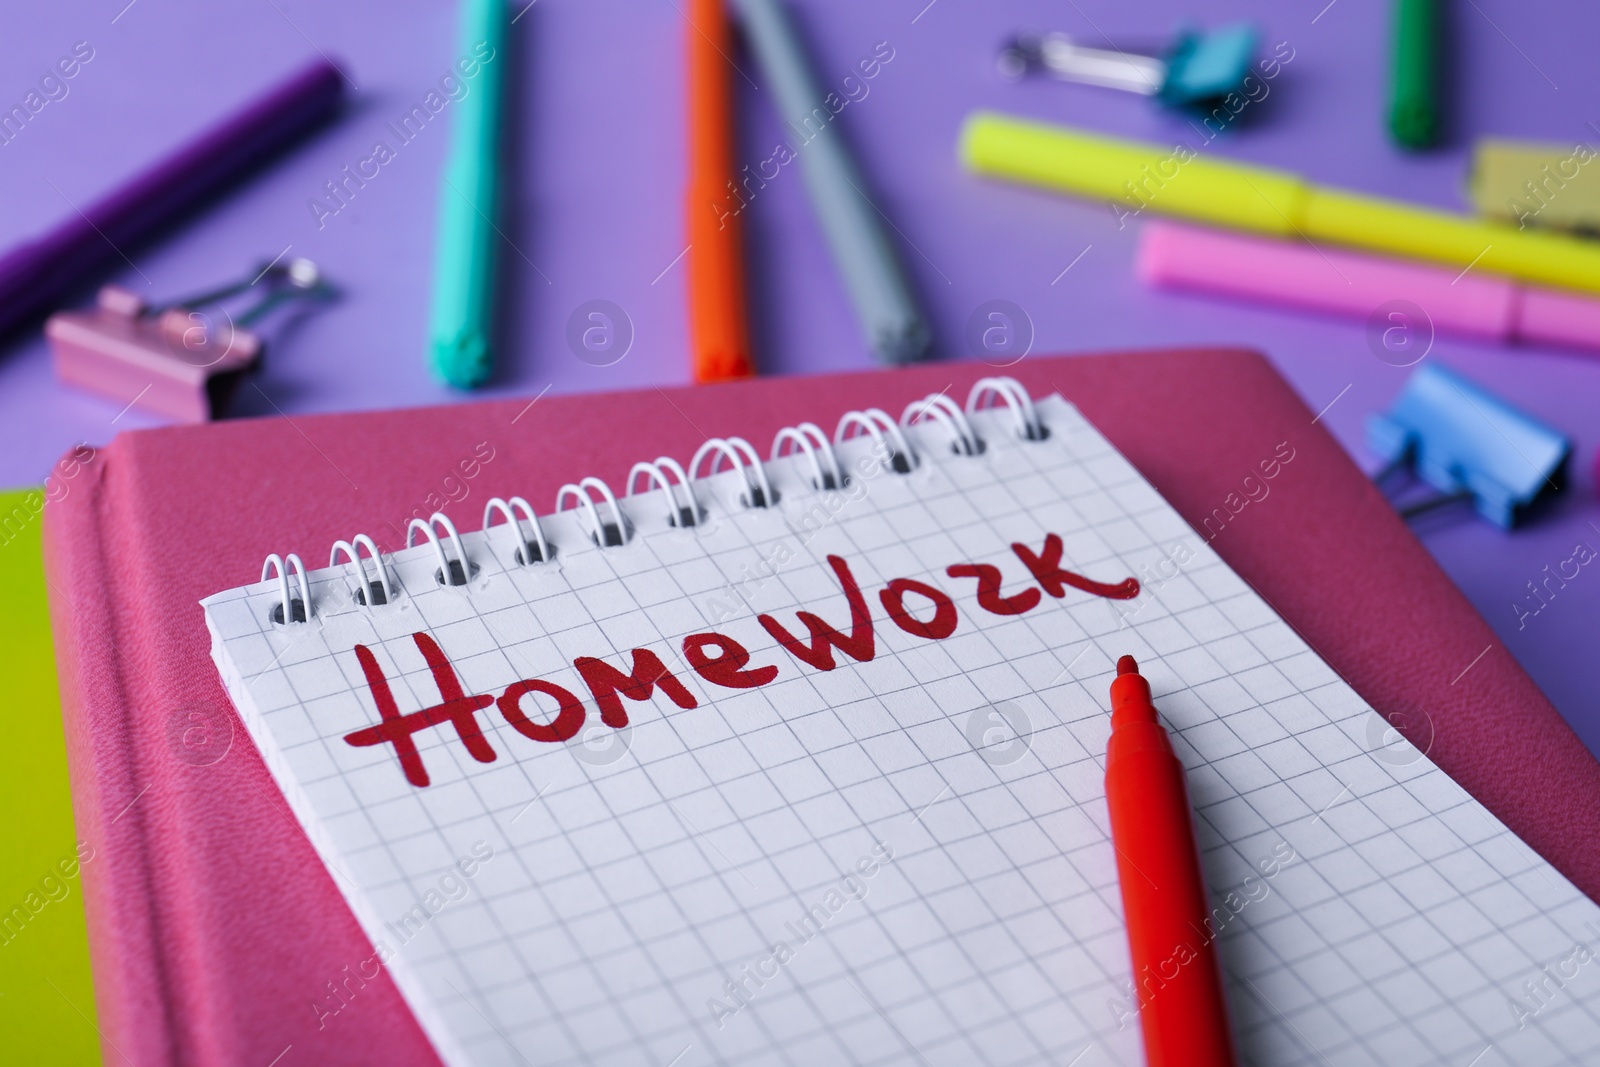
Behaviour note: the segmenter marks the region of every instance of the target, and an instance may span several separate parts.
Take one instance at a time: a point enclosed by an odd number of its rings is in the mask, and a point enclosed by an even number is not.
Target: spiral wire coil
[[[889,469],[904,476],[922,463],[905,431],[915,426],[936,427],[948,436],[951,454],[969,457],[981,454],[987,447],[972,425],[972,415],[1003,406],[1008,409],[1018,439],[1039,442],[1047,433],[1025,388],[1012,377],[985,377],[973,384],[964,408],[942,392],[908,404],[898,422],[876,407],[848,411],[840,418],[832,439],[812,421],[782,428],[775,435],[767,463],[799,455],[813,488],[822,493],[842,489],[849,479],[835,449],[849,440],[869,438]],[[696,484],[730,471],[738,473],[740,506],[745,510],[772,508],[779,498],[755,447],[741,437],[710,438],[698,448],[686,468],[670,457],[636,463],[629,472],[624,495],[630,498],[639,482],[645,495],[657,489],[666,505],[668,524],[682,530],[701,526],[708,512],[696,493]],[[636,535],[612,489],[600,478],[586,477],[558,489],[554,512],[577,510],[579,526],[602,552],[626,546]],[[553,561],[556,547],[546,538],[537,513],[525,498],[491,498],[485,506],[481,527],[486,544],[515,539],[511,558],[517,567],[533,567]],[[369,610],[392,602],[399,588],[373,538],[361,533],[332,545],[328,567],[343,566],[355,603]],[[452,519],[437,511],[426,519],[412,518],[406,530],[406,549],[426,540],[437,563],[434,581],[443,586],[467,586],[477,570]],[[276,575],[279,597],[270,614],[274,624],[289,626],[308,622],[316,615],[306,570],[298,554],[266,556],[260,581]]]

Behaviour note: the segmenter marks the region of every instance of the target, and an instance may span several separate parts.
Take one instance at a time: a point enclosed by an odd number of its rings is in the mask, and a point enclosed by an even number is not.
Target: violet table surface
[[[1531,6],[1504,0],[1454,5],[1452,111],[1445,147],[1409,158],[1389,147],[1383,120],[1388,4],[1368,0],[1238,0],[1234,3],[1017,0],[790,0],[824,82],[835,86],[883,41],[894,56],[839,115],[935,327],[937,358],[967,358],[967,321],[986,300],[1007,300],[1027,312],[1037,353],[1217,343],[1256,345],[1271,359],[1363,466],[1375,465],[1362,443],[1365,415],[1390,403],[1409,372],[1374,357],[1364,325],[1143,290],[1132,274],[1139,222],[1119,230],[1107,208],[974,179],[957,166],[954,144],[963,115],[979,105],[1156,141],[1200,143],[1199,134],[1130,95],[1045,82],[1003,83],[992,73],[996,45],[1018,27],[1062,30],[1090,41],[1158,42],[1182,20],[1214,25],[1249,16],[1295,56],[1237,128],[1202,151],[1297,170],[1321,182],[1460,210],[1470,140],[1484,134],[1600,144],[1600,66],[1593,61],[1600,10],[1580,2]],[[236,412],[269,415],[437,403],[454,395],[429,378],[424,357],[433,229],[449,106],[320,227],[307,202],[381,140],[398,145],[386,125],[420,102],[459,57],[451,3],[350,4],[287,0],[221,6],[193,0],[100,0],[92,4],[15,4],[0,43],[0,110],[9,110],[80,39],[95,56],[0,154],[0,248],[40,232],[322,51],[351,79],[353,106],[341,122],[165,239],[137,250],[114,280],[160,300],[237,277],[282,251],[316,260],[345,292],[339,305],[278,329],[256,388],[246,385]],[[498,377],[483,396],[611,390],[687,381],[682,209],[684,4],[671,0],[540,0],[517,19],[511,51],[509,197],[500,249],[508,298]],[[1521,627],[1513,604],[1584,542],[1600,551],[1600,516],[1591,464],[1600,435],[1600,359],[1438,338],[1430,353],[1571,434],[1576,450],[1571,492],[1537,523],[1509,535],[1478,521],[1440,513],[1417,532],[1590,747],[1600,751],[1600,568],[1586,567]],[[792,163],[755,194],[744,213],[758,360],[766,373],[803,374],[870,364]],[[156,421],[54,383],[43,339],[34,332],[0,352],[0,484],[38,484],[65,450]],[[595,298],[615,302],[630,318],[635,340],[622,360],[600,368],[578,359],[566,341],[569,316]],[[741,157],[755,167],[786,137],[751,57],[738,51]]]

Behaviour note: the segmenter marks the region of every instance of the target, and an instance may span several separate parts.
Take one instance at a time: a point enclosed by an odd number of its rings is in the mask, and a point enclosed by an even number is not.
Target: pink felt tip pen
[[[1143,228],[1137,273],[1148,285],[1191,290],[1367,319],[1385,305],[1403,301],[1417,306],[1439,332],[1499,342],[1564,346],[1600,353],[1600,300],[1559,290],[1529,286],[1502,278],[1292,242],[1239,236],[1163,222],[1150,222]]]

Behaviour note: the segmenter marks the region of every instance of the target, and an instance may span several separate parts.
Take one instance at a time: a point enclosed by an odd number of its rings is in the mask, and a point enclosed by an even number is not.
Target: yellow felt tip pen
[[[1316,186],[1291,172],[1213,158],[1182,142],[1169,147],[1121,139],[989,112],[976,112],[965,123],[959,147],[963,161],[973,172],[1106,201],[1119,226],[1146,210],[1259,233],[1347,245],[1586,292],[1600,292],[1600,244],[1553,233],[1525,231],[1402,202]]]

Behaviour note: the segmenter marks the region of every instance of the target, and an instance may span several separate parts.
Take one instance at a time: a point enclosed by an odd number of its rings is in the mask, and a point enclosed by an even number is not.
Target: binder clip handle
[[[337,293],[312,260],[297,256],[284,264],[276,260],[259,267],[250,277],[173,302],[157,310],[162,312],[176,308],[194,309],[218,305],[229,298],[265,283],[264,295],[256,304],[230,317],[236,326],[246,326],[259,321],[278,306],[295,299],[322,300],[332,298]]]
[[[1062,33],[1019,33],[1003,46],[997,62],[1001,76],[1014,81],[1037,71],[1061,80],[1122,90],[1156,98],[1164,105],[1179,110],[1210,110],[1230,94],[1242,90],[1257,48],[1259,35],[1253,24],[1240,23],[1209,31],[1184,29],[1164,48],[1151,51],[1135,47],[1095,47],[1082,44]]]

